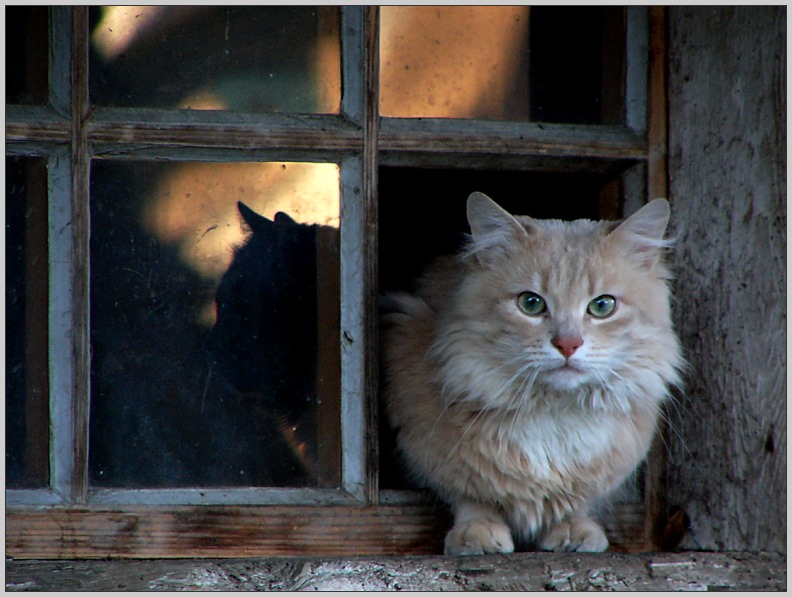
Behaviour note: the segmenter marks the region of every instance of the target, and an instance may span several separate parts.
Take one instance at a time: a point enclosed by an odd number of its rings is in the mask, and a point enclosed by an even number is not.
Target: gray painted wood
[[[188,590],[211,591],[431,591],[541,591],[636,590],[640,591],[721,590],[744,591],[786,589],[786,557],[777,554],[713,553],[652,554],[559,554],[526,553],[494,556],[354,559],[349,560],[304,558],[225,560],[174,560],[23,562],[11,561],[6,564],[6,591],[102,591],[113,590],[136,591],[171,591]]]
[[[786,398],[786,7],[669,7],[669,166],[673,224],[682,234],[674,254],[677,274],[675,304],[676,322],[690,366],[685,395],[670,412],[671,422],[668,504],[681,506],[690,517],[694,532],[684,545],[717,550],[786,550],[786,463],[787,441]]]
[[[73,401],[74,357],[72,350],[72,314],[74,310],[73,281],[72,277],[74,248],[73,221],[71,198],[72,167],[68,149],[64,148],[50,159],[48,165],[48,183],[50,200],[48,217],[49,233],[49,295],[50,300],[49,319],[50,431],[50,483],[54,493],[67,500],[71,497],[75,474],[74,447],[75,414]]]

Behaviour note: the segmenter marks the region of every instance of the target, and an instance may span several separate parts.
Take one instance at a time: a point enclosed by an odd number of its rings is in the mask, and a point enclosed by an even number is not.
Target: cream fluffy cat
[[[646,455],[669,385],[678,384],[682,359],[670,317],[668,271],[661,258],[669,211],[667,200],[655,199],[621,224],[614,222],[540,220],[509,214],[482,193],[470,194],[466,210],[472,233],[466,251],[454,258],[440,258],[420,279],[416,295],[391,295],[397,312],[384,316],[385,401],[389,418],[397,433],[397,443],[415,480],[439,493],[453,508],[454,524],[444,541],[447,554],[507,553],[514,550],[514,538],[546,550],[603,551],[609,546],[603,528],[587,514],[594,501],[618,487]]]

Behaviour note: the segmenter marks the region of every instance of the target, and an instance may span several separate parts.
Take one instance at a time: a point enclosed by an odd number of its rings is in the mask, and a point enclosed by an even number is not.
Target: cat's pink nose
[[[574,337],[556,336],[551,341],[552,345],[567,359],[569,359],[583,343],[583,339],[580,337]]]

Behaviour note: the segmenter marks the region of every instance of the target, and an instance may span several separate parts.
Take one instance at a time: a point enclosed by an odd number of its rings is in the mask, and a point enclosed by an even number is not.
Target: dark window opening
[[[6,24],[6,56],[14,58],[6,61],[6,104],[46,104],[48,96],[48,62],[49,46],[48,29],[49,19],[47,7],[24,6],[7,6],[5,10]]]
[[[6,422],[6,485],[13,488],[39,488],[47,486],[49,474],[49,427],[48,320],[48,266],[46,166],[42,159],[6,157],[6,199],[5,203],[6,235],[5,313],[6,329],[6,378],[5,382]]]

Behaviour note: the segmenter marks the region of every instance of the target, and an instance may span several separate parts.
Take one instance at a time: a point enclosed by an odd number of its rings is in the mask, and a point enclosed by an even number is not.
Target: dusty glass
[[[6,157],[5,238],[5,381],[6,485],[10,488],[39,488],[47,486],[49,474],[49,390],[47,336],[48,306],[47,173],[45,160],[33,158]]]
[[[160,163],[121,161],[96,161],[92,164],[90,290],[91,353],[90,481],[95,487],[293,487],[334,485],[338,480],[340,462],[337,455],[339,382],[338,339],[339,302],[338,279],[339,171],[336,164],[286,163]]]
[[[90,8],[90,95],[92,104],[104,106],[269,112],[338,113],[340,102],[340,48],[338,7],[301,6],[257,7],[224,6],[106,6]]]
[[[579,123],[595,124],[621,118],[622,66],[624,55],[624,10],[618,7],[439,6],[386,6],[381,8],[380,62],[381,76],[380,109],[382,116],[410,118],[423,117]]]
[[[10,58],[5,61],[6,104],[46,104],[48,97],[49,31],[48,7],[43,6],[5,6],[5,40],[6,56]]]

